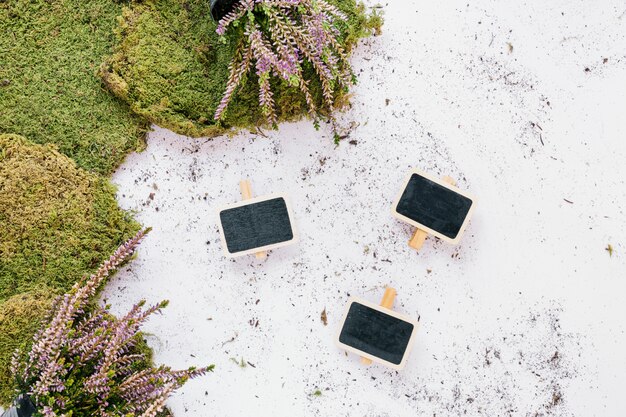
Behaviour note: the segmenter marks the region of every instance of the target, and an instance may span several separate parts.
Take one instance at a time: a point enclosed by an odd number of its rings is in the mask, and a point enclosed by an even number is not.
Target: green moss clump
[[[106,0],[12,0],[0,2],[0,101],[0,133],[13,133],[22,135],[39,144],[55,143],[61,152],[75,159],[80,167],[103,174],[111,173],[120,163],[127,153],[143,146],[143,137],[147,128],[146,122],[130,112],[128,106],[107,92],[96,73],[101,62],[110,52],[115,39],[113,31],[123,6],[118,1]]]
[[[56,151],[54,146],[33,144],[16,135],[0,135],[0,226],[0,302],[14,295],[45,285],[65,291],[85,273],[93,270],[116,249],[119,244],[139,230],[139,225],[131,219],[129,214],[120,210],[114,197],[114,188],[106,179],[77,167],[74,161]]]
[[[55,145],[36,145],[17,135],[2,134],[0,140],[0,402],[10,400],[7,396],[12,387],[7,386],[9,360],[14,348],[30,341],[42,312],[53,293],[61,293],[68,289],[83,275],[91,272],[123,242],[139,229],[139,225],[117,206],[113,187],[106,179],[77,167],[74,161],[57,151]]]
[[[102,65],[101,72],[104,82],[113,93],[129,103],[134,112],[161,126],[189,135],[205,134],[211,136],[223,132],[209,120],[211,109],[215,109],[214,101],[221,99],[219,91],[223,89],[228,72],[228,64],[231,54],[229,45],[209,45],[211,41],[209,34],[215,25],[211,22],[209,1],[192,0],[188,8],[184,8],[183,1],[165,1],[137,5],[123,10],[117,31],[119,44],[115,47],[115,53]]]
[[[44,286],[66,290],[84,274],[94,269],[123,241],[134,234],[140,227],[126,212],[119,209],[114,197],[114,188],[107,180],[81,169],[69,158],[59,153],[53,145],[36,145],[17,135],[0,134],[0,231],[0,302],[14,295]]]
[[[12,356],[16,349],[25,352],[29,348],[33,335],[39,327],[41,319],[47,311],[53,298],[53,292],[44,288],[16,295],[0,304],[0,404],[5,406],[9,404],[15,395],[15,382],[10,374],[9,369]]]
[[[216,25],[210,15],[209,2],[204,0],[155,0],[125,8],[120,19],[117,31],[118,41],[114,54],[103,63],[100,72],[104,82],[115,95],[128,102],[133,111],[158,125],[188,136],[217,136],[232,127],[251,128],[265,124],[265,119],[258,105],[258,85],[256,75],[250,74],[238,90],[221,123],[216,124],[213,118],[216,109],[223,95],[228,75],[228,66],[236,48],[237,39],[229,38],[226,44],[221,44],[215,31]],[[365,6],[356,4],[356,0],[330,0],[348,16],[348,22],[341,24],[341,41],[350,51],[359,38],[380,30],[381,20],[378,14],[366,15]],[[273,87],[278,116],[281,121],[298,119],[306,114],[305,100],[298,88],[290,87],[285,82],[274,79]],[[311,79],[310,90],[319,108],[322,104],[322,92],[312,67],[304,66],[305,78]],[[338,104],[346,102],[346,91],[337,91]]]

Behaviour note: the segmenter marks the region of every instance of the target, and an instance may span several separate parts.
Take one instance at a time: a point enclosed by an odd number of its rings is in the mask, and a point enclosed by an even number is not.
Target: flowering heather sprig
[[[37,334],[27,358],[21,361],[19,352],[15,352],[11,369],[22,391],[30,396],[42,415],[52,417],[70,414],[102,416],[156,416],[163,408],[167,397],[189,379],[202,375],[212,370],[213,366],[176,371],[164,366],[136,371],[137,367],[144,359],[143,355],[132,350],[137,342],[140,327],[152,314],[160,312],[167,304],[166,300],[144,310],[145,301],[139,301],[123,318],[117,319],[109,312],[108,307],[90,307],[90,301],[107,276],[117,267],[131,256],[147,231],[142,231],[119,248],[94,274],[78,283],[55,304],[46,325]]]
[[[31,368],[39,369],[41,383],[38,383],[36,389],[40,395],[45,395],[47,388],[62,389],[62,383],[60,379],[63,375],[63,371],[57,375],[57,368],[54,364],[60,352],[63,340],[67,338],[76,317],[84,312],[84,309],[108,275],[124,261],[129,258],[149,230],[138,232],[135,236],[122,245],[88,279],[84,278],[73,286],[70,292],[61,297],[56,301],[47,327],[40,330],[35,336],[34,341],[25,369],[27,374]]]
[[[229,66],[230,73],[225,93],[216,110],[216,120],[220,117],[225,110],[232,98],[236,88],[240,83],[244,76],[250,68],[253,51],[249,48],[244,51],[244,44],[241,42]]]
[[[271,89],[270,76],[277,77],[300,89],[304,95],[309,115],[316,120],[319,113],[309,89],[309,80],[304,78],[302,66],[305,60],[311,64],[322,86],[323,104],[333,121],[334,102],[336,87],[345,88],[352,82],[353,74],[347,59],[347,54],[338,39],[340,33],[337,26],[338,21],[346,21],[347,17],[334,6],[323,0],[240,0],[231,12],[220,20],[216,30],[219,35],[225,35],[230,27],[239,26],[243,27],[240,43],[229,66],[230,74],[223,97],[216,110],[214,118],[220,120],[245,74],[254,66],[259,82],[259,104],[270,125],[275,126],[277,118],[274,99]]]

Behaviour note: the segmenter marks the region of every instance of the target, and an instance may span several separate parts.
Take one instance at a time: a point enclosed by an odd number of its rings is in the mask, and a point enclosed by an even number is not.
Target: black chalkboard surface
[[[405,220],[440,237],[455,241],[460,235],[468,218],[473,205],[473,199],[453,186],[445,185],[440,181],[418,172],[412,172],[403,190],[394,207],[395,214]]]
[[[244,201],[227,207],[219,211],[220,229],[227,253],[231,255],[245,254],[277,247],[293,242],[295,238],[290,213],[291,211],[284,196],[271,196],[269,197],[262,197]]]
[[[416,324],[413,320],[392,311],[362,300],[352,299],[349,304],[345,319],[338,337],[339,345],[358,354],[366,354],[371,355],[373,360],[385,363],[397,369],[401,368],[411,346]]]

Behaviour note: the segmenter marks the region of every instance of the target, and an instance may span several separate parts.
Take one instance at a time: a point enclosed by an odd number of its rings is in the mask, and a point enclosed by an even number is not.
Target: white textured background
[[[626,3],[622,1],[463,1],[433,2],[397,0],[384,5],[384,35],[363,41],[351,60],[359,78],[351,107],[340,119],[350,135],[336,148],[327,129],[316,132],[309,121],[285,125],[265,137],[244,133],[232,138],[195,141],[158,128],[149,136],[147,151],[130,156],[114,176],[120,204],[153,230],[140,249],[138,258],[113,278],[103,296],[121,313],[142,296],[153,302],[166,298],[172,302],[163,316],[154,317],[147,327],[157,361],[178,367],[216,363],[215,373],[187,384],[169,403],[177,416],[456,416],[622,416],[626,368],[626,183]],[[390,206],[406,173],[412,167],[457,178],[459,186],[480,198],[475,215],[459,247],[429,240],[419,255],[406,246],[412,229],[390,217]],[[332,343],[349,293],[377,302],[387,282],[399,290],[395,310],[420,318],[419,337],[405,370],[399,373],[375,365],[366,369]],[[292,198],[301,243],[272,252],[267,260],[259,262],[252,256],[230,261],[221,255],[215,208],[240,199],[238,181],[249,176],[255,195],[286,191]],[[319,320],[323,308],[328,312],[328,327]],[[241,369],[231,358],[254,364]],[[616,249],[612,257],[605,249],[610,244]]]

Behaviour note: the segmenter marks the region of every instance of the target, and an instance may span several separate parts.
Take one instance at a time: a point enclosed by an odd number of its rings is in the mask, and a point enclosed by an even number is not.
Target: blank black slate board
[[[437,232],[453,240],[458,234],[472,205],[472,200],[422,176],[413,173],[396,207],[396,212]]]
[[[235,253],[291,240],[294,236],[285,199],[281,197],[223,210],[219,213],[227,248],[230,253]]]
[[[371,308],[354,301],[350,307],[338,340],[344,344],[382,359],[396,365],[401,363],[414,329],[413,324]]]

